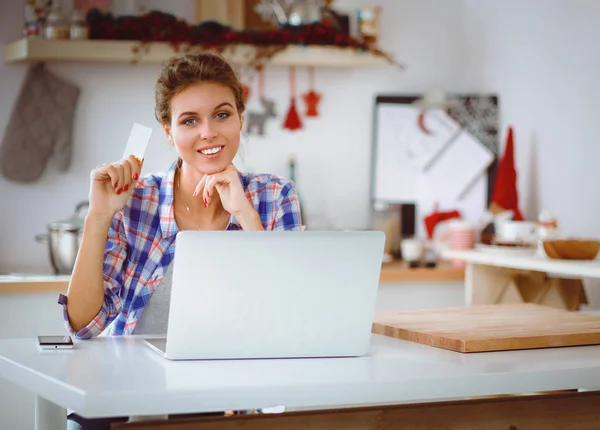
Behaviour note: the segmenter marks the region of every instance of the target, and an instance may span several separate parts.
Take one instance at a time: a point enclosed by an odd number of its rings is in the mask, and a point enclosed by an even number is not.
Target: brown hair
[[[212,82],[224,85],[231,89],[235,99],[238,112],[241,116],[245,109],[245,101],[243,97],[243,87],[231,65],[220,55],[211,52],[201,52],[172,58],[164,66],[157,81],[155,92],[156,105],[155,110],[155,115],[158,121],[164,124],[170,124],[171,118],[170,103],[173,97],[190,86],[200,82]]]

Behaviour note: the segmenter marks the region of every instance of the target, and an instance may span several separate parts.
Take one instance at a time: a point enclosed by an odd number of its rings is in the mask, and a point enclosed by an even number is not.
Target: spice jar
[[[44,33],[46,39],[69,39],[69,28],[68,24],[64,18],[59,8],[53,8],[47,18]]]
[[[72,13],[70,27],[70,38],[73,40],[77,40],[88,39],[88,28],[87,26],[85,12],[82,10],[75,9]]]

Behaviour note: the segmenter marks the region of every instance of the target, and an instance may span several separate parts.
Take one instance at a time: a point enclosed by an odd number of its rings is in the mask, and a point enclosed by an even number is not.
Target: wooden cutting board
[[[459,352],[478,352],[572,346],[600,344],[600,316],[587,315],[531,303],[515,304],[484,305],[454,308],[402,311],[377,311],[372,326],[372,332],[392,337]]]

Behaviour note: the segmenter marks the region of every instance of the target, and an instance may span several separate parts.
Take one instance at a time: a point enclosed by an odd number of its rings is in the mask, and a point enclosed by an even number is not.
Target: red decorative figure
[[[517,186],[517,174],[514,159],[514,139],[512,126],[509,126],[504,154],[499,164],[493,193],[492,202],[503,209],[513,211],[513,219],[519,221],[524,219],[519,207],[519,202]]]
[[[243,92],[242,96],[245,101],[247,102],[250,96],[250,91],[251,91],[250,87],[244,84],[243,85]]]
[[[319,117],[318,109],[318,105],[322,98],[322,95],[314,91],[314,70],[311,66],[309,69],[310,91],[302,95],[302,97],[306,106],[306,110],[305,117]]]
[[[295,86],[295,81],[294,68],[293,65],[290,69],[290,80],[291,102],[290,107],[284,121],[283,127],[292,131],[302,128],[303,124],[299,115],[296,107]]]
[[[306,110],[305,117],[319,117],[318,110],[318,104],[321,99],[321,95],[311,90],[303,95],[303,98],[306,105]]]
[[[291,105],[289,110],[286,116],[284,124],[284,128],[286,128],[293,131],[302,128],[302,123],[299,115],[296,108],[295,101],[295,97],[292,97],[291,101]]]

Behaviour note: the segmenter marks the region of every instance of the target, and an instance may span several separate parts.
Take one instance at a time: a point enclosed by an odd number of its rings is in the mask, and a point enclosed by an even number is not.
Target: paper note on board
[[[134,123],[127,143],[124,151],[123,158],[125,158],[131,155],[137,158],[140,163],[142,162],[147,147],[152,133],[152,128],[147,127],[137,123]]]
[[[428,188],[434,191],[436,198],[458,200],[462,199],[470,188],[485,171],[494,160],[494,154],[466,130],[463,130],[440,155],[424,176],[419,184],[421,188]]]
[[[421,112],[417,109],[407,110],[409,122],[403,128],[405,151],[407,156],[412,164],[420,170],[426,171],[435,160],[438,155],[461,130],[460,125],[442,109],[434,109]],[[421,120],[422,127],[425,127],[423,120],[426,124],[427,134],[418,124]]]

